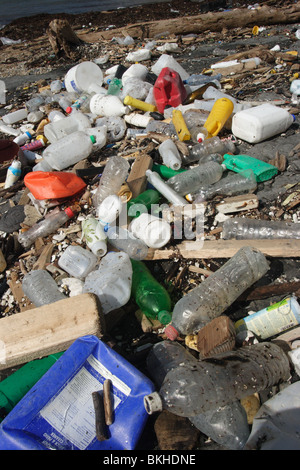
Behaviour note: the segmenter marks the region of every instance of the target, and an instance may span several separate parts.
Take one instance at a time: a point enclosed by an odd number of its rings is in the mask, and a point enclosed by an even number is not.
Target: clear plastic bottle
[[[77,131],[68,135],[49,145],[44,151],[42,155],[43,159],[48,167],[45,171],[50,171],[53,169],[60,171],[70,166],[75,164],[89,156],[93,150],[93,146],[96,142],[95,137],[87,135],[84,131]]]
[[[89,273],[85,280],[83,292],[91,292],[99,297],[104,314],[121,307],[129,301],[131,293],[132,275],[132,268],[129,256],[124,252],[109,252],[102,258],[98,269]]]
[[[41,95],[40,94],[38,95],[33,97],[27,101],[25,103],[26,109],[30,112],[36,111],[40,108],[39,107],[45,103],[45,98]]]
[[[169,323],[171,319],[171,300],[169,294],[162,284],[155,279],[145,264],[141,261],[131,259],[133,272],[132,279],[132,296],[135,301],[141,310],[148,318],[157,319],[163,324],[165,325]]]
[[[176,145],[173,141],[172,139],[167,139],[157,147],[160,155],[162,158],[164,164],[174,170],[177,170],[181,168],[181,157]]]
[[[148,253],[149,249],[145,242],[133,236],[131,232],[121,227],[113,226],[108,228],[107,233],[108,240],[111,245],[120,251],[124,251],[132,259],[139,260],[143,260],[147,258]]]
[[[150,184],[159,192],[171,203],[176,206],[176,205],[183,206],[189,204],[185,199],[181,196],[166,183],[163,181],[159,174],[153,171],[147,169],[146,174],[147,178]]]
[[[20,121],[21,121],[27,118],[28,113],[27,109],[23,108],[25,109],[20,109],[9,113],[4,115],[2,118],[3,122],[6,124],[13,124]]]
[[[82,93],[79,97],[75,102],[70,105],[72,106],[67,107],[65,111],[69,114],[73,112],[75,110],[79,110],[84,113],[90,111],[90,102],[92,95],[87,93]]]
[[[102,126],[106,126],[107,128],[107,137],[109,142],[115,142],[121,140],[124,136],[127,129],[126,123],[124,119],[122,117],[116,116],[111,116],[109,117],[105,117],[97,119],[95,123],[95,127]]]
[[[22,284],[22,288],[24,293],[33,304],[37,307],[52,303],[57,301],[62,300],[67,298],[63,293],[59,291],[57,284],[48,271],[41,269],[43,270],[33,270],[26,274],[23,279]]]
[[[250,168],[249,170],[245,170],[240,173],[233,173],[231,172],[222,178],[217,182],[211,186],[202,188],[200,191],[192,195],[191,199],[196,203],[199,203],[213,198],[216,196],[233,196],[241,194],[250,193],[256,190],[257,186],[256,178],[252,170]]]
[[[94,195],[93,200],[94,205],[97,210],[102,201],[107,197],[114,194],[118,194],[121,187],[127,178],[130,167],[128,161],[121,157],[117,156],[112,156],[108,161],[106,165],[102,175],[97,189]]]
[[[188,78],[183,81],[183,83],[188,85],[191,86],[199,86],[203,85],[212,81],[212,79],[211,77],[204,74],[193,74]],[[218,81],[222,78],[222,74],[218,73],[213,78],[214,80],[218,80]]]
[[[249,436],[250,432],[246,413],[239,401],[235,401],[226,405],[213,407],[212,409],[189,418],[192,424],[196,427],[203,433],[212,439],[217,443],[231,450],[241,450],[244,446]],[[176,367],[185,365],[192,367],[198,364],[197,358],[192,355],[184,346],[177,342],[172,342],[167,340],[155,344],[150,351],[146,361],[148,370],[152,379],[159,389],[162,385],[165,377],[168,372]]]
[[[182,160],[184,164],[189,164],[197,161],[201,162],[202,158],[208,155],[218,153],[222,155],[229,152],[234,153],[235,151],[235,145],[232,141],[228,140],[221,140],[217,135],[208,139],[206,139],[202,142],[195,145],[191,148],[188,155],[183,155]]]
[[[24,248],[28,248],[40,237],[45,237],[52,234],[65,223],[75,216],[77,209],[74,205],[66,208],[62,211],[50,213],[46,218],[30,227],[26,232],[21,232],[18,237],[19,241]]]
[[[238,217],[232,218],[225,221],[223,225],[223,238],[226,239],[234,239],[233,238],[242,240],[249,239],[300,239],[300,224],[291,222],[253,219]]]
[[[58,261],[58,265],[64,270],[71,276],[76,278],[83,279],[95,268],[98,261],[97,257],[93,253],[86,249],[80,246],[76,245],[69,245],[62,254]]]
[[[64,137],[77,131],[83,131],[91,126],[90,121],[86,115],[80,111],[74,110],[66,119],[62,119],[55,122],[52,122],[44,126],[44,134],[51,144],[52,143],[57,141]]]
[[[174,340],[180,335],[184,335],[193,334],[198,331],[210,321],[223,313],[244,291],[258,280],[268,271],[269,267],[268,263],[263,253],[253,247],[244,246],[239,251],[221,267],[207,278],[198,286],[193,289],[176,303],[173,311],[172,322],[167,326],[165,331],[166,335],[169,339]]]
[[[239,349],[216,355],[211,358],[200,361],[192,367],[182,364],[168,372],[159,391],[146,396],[144,400],[146,410],[149,414],[166,409],[180,416],[191,417],[230,403],[267,389],[272,386],[290,378],[290,367],[287,355],[278,345],[270,342],[266,343],[262,342],[249,346],[245,346]]]
[[[182,196],[189,194],[192,187],[195,192],[203,186],[215,183],[221,179],[223,172],[226,168],[225,166],[214,161],[210,161],[208,162],[199,164],[198,166],[190,169],[185,172],[176,175],[168,180],[167,179],[167,184],[175,191]]]

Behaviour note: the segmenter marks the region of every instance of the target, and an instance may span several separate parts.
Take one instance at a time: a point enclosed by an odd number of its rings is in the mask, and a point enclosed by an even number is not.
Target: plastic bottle
[[[130,167],[128,161],[121,157],[117,156],[112,156],[108,161],[106,165],[102,175],[97,189],[94,195],[93,200],[94,205],[97,209],[101,202],[108,196],[118,193],[122,185],[125,181],[127,177]]]
[[[149,94],[153,89],[153,86],[147,82],[137,78],[131,77],[132,78],[127,78],[119,95],[118,96],[122,101],[128,96],[139,101],[142,101],[142,103],[138,102],[134,104],[134,102],[131,104],[128,103],[129,106],[133,106],[139,109],[142,105],[142,109],[147,111],[147,104],[149,110],[152,111],[153,109],[157,110],[155,100],[150,101],[146,100]]]
[[[254,192],[257,188],[257,183],[256,178],[252,170],[250,168],[249,170],[245,170],[239,173],[230,173],[222,178],[217,182],[210,186],[202,188],[198,193],[192,194],[192,200],[196,203],[198,203],[209,200],[217,196],[233,196],[241,194],[250,193]]]
[[[268,450],[272,451],[285,450],[300,450],[299,435],[299,414],[300,404],[299,400],[300,386],[300,382],[298,381],[285,387],[274,396],[263,403],[254,418],[250,435],[245,445],[244,450]]]
[[[146,128],[148,125],[153,119],[150,115],[142,114],[134,112],[124,116],[124,118],[127,123],[132,125],[138,127]]]
[[[21,162],[17,160],[14,160],[10,166],[8,167],[5,181],[4,188],[6,189],[14,185],[15,182],[17,182],[21,175]]]
[[[41,105],[42,105],[45,103],[45,99],[42,95],[38,94],[40,95],[35,96],[29,100],[25,102],[26,109],[30,112],[37,111]]]
[[[137,62],[141,61],[148,60],[151,58],[151,52],[149,49],[143,48],[141,48],[137,50],[129,53],[126,57],[125,60],[131,62]]]
[[[111,224],[116,221],[122,211],[123,205],[121,198],[117,194],[113,194],[106,197],[100,204],[97,208],[96,214],[99,221],[104,228],[104,230]]]
[[[188,78],[184,80],[184,84],[186,84],[190,86],[198,86],[206,84],[211,82],[212,78],[211,76],[208,76],[204,74],[193,74],[188,77]],[[222,78],[222,74],[219,73],[219,74],[214,75],[213,79],[218,81]]]
[[[176,206],[176,205],[183,206],[188,204],[188,202],[174,190],[167,184],[163,181],[159,174],[150,170],[146,170],[146,173],[145,173],[150,184],[159,192],[171,203]]]
[[[294,79],[291,83],[290,88],[290,92],[293,94],[300,95],[300,79]]]
[[[225,166],[214,161],[210,161],[208,162],[199,164],[197,167],[189,169],[186,172],[180,173],[173,177],[168,180],[167,184],[179,194],[184,196],[190,193],[192,187],[195,192],[203,186],[215,183],[221,179]]]
[[[162,54],[156,62],[152,65],[151,70],[154,74],[155,73],[158,77],[163,68],[168,67],[168,68],[173,70],[179,74],[182,80],[184,80],[188,79],[190,75],[189,74],[179,63],[172,55],[166,54]]]
[[[162,158],[164,164],[174,170],[176,170],[180,169],[181,165],[181,157],[176,145],[173,140],[169,139],[168,139],[161,143],[158,147],[158,151],[160,155]]]
[[[54,122],[59,120],[61,119],[65,119],[66,117],[61,111],[57,110],[53,110],[48,114],[48,118],[50,122]]]
[[[52,143],[57,141],[64,137],[77,131],[83,131],[91,126],[90,121],[87,116],[80,111],[74,110],[71,115],[63,119],[45,125],[44,130],[44,134],[51,144]]]
[[[20,148],[23,150],[27,150],[32,151],[40,149],[46,146],[47,142],[47,139],[42,135],[38,135],[36,139],[28,143],[21,146]]]
[[[139,217],[142,213],[146,213],[150,210],[152,205],[158,204],[161,198],[161,196],[159,192],[153,189],[147,189],[147,190],[138,195],[137,197],[130,200],[127,204],[128,217]]]
[[[75,102],[70,105],[72,106],[67,107],[65,111],[69,114],[73,112],[75,110],[79,110],[84,113],[90,111],[90,102],[92,95],[87,93],[84,93],[79,96],[79,97]]]
[[[4,115],[2,118],[3,122],[6,124],[13,124],[20,121],[25,120],[28,114],[28,113],[27,109],[23,108],[25,109],[20,109]]]
[[[216,84],[212,82],[208,82],[210,83],[205,84],[188,94],[186,98],[183,103],[184,105],[192,103],[197,99],[198,100],[202,99],[203,97],[204,92],[206,91],[208,87],[215,87],[216,89],[218,88]]]
[[[123,104],[119,97],[112,95],[94,94],[90,101],[90,110],[93,114],[107,117],[110,116],[122,116],[129,113],[129,108]]]
[[[223,155],[227,152],[231,152],[234,153],[235,149],[235,145],[232,141],[228,140],[222,140],[217,136],[216,136],[205,140],[205,141],[195,145],[191,148],[188,155],[183,155],[182,160],[184,164],[189,164],[197,161],[200,163],[202,158],[207,156],[211,154],[215,154],[217,153]]]
[[[129,301],[131,293],[132,275],[132,268],[129,256],[124,252],[108,252],[101,260],[98,270],[93,271],[86,277],[83,289],[83,292],[91,292],[99,297],[104,314],[121,307]]]
[[[292,297],[286,298],[257,312],[251,314],[244,318],[239,320],[235,323],[236,333],[241,337],[245,334],[250,331],[260,340],[266,340],[300,324],[300,307],[295,297]]]
[[[68,135],[49,145],[44,151],[42,155],[43,159],[48,167],[46,171],[53,169],[60,171],[70,166],[75,164],[89,156],[93,150],[93,146],[96,142],[95,137],[87,135],[84,131],[77,131]]]
[[[262,277],[269,269],[268,263],[264,255],[259,250],[246,246],[238,250],[236,254],[230,259],[220,268],[203,281],[199,286],[193,289],[176,303],[173,312],[172,323],[167,326],[165,333],[169,339],[175,340],[179,334],[187,335],[196,332],[207,323],[221,314],[249,287]]]
[[[21,244],[24,248],[28,248],[40,237],[45,237],[52,234],[59,228],[73,217],[75,216],[76,212],[76,207],[72,206],[58,212],[53,212],[51,213],[41,221],[35,224],[26,231],[19,234],[18,239]]]
[[[238,217],[232,218],[225,221],[223,225],[223,239],[239,239],[243,240],[250,239],[300,239],[300,223],[287,222],[283,221],[264,220]]]
[[[234,107],[232,100],[225,98],[217,99],[204,125],[208,132],[208,138],[215,136],[220,132],[231,115],[233,111]]]
[[[145,112],[153,112],[157,111],[157,109],[155,105],[150,104],[138,99],[134,98],[131,96],[127,95],[126,97],[125,95],[124,101],[123,101],[126,106],[130,106],[141,110]]]
[[[139,307],[146,316],[151,319],[157,319],[164,325],[168,324],[171,319],[171,300],[169,295],[165,288],[154,278],[145,264],[141,261],[131,259],[133,272],[132,277],[132,296]]]
[[[231,450],[241,450],[244,446],[249,436],[250,432],[246,412],[238,400],[221,407],[217,407],[200,414],[190,417],[190,421],[203,433],[219,444]],[[167,373],[171,370],[179,366],[184,364],[191,367],[197,365],[197,359],[183,346],[179,343],[166,340],[155,344],[150,351],[147,357],[147,368],[157,387],[160,388]]]
[[[191,135],[189,130],[186,124],[183,116],[181,111],[177,109],[173,109],[172,116],[172,122],[175,128],[176,132],[177,135],[180,141],[184,141],[189,140],[191,139]]]
[[[268,103],[264,103],[264,104],[240,111],[233,116],[232,123],[232,133],[238,138],[250,143],[258,143],[276,135],[286,131],[292,124],[295,120],[295,116],[291,114],[286,110],[277,106],[272,105]]]
[[[58,265],[69,274],[73,277],[83,279],[95,268],[98,261],[97,257],[93,253],[86,249],[80,246],[76,245],[69,245],[62,254],[58,261]]]
[[[102,224],[96,219],[92,217],[89,217],[82,222],[82,231],[87,245],[96,257],[100,257],[104,256],[107,252],[107,237],[104,232]]]
[[[137,63],[136,64],[132,64],[122,75],[122,79],[123,85],[125,84],[127,80],[131,78],[135,78],[139,79],[143,81],[145,80],[148,73],[148,69],[145,65]]]
[[[0,422],[14,407],[25,395],[51,367],[64,352],[59,352],[61,353],[52,354],[48,356],[28,362],[5,379],[0,382]]]
[[[4,133],[5,134],[9,135],[16,136],[20,135],[20,130],[14,128],[9,125],[7,125],[3,124],[0,120],[0,131]]]
[[[135,237],[140,239],[144,241],[148,247],[157,249],[162,247],[166,245],[169,241],[171,237],[171,228],[170,224],[166,221],[160,218],[153,215],[147,213],[143,213],[138,217],[132,220],[129,226],[129,229]]]
[[[42,269],[40,270],[33,270],[27,273],[24,277],[22,283],[22,288],[24,293],[33,304],[37,307],[52,303],[57,301],[62,300],[67,298],[63,293],[59,291],[57,284],[48,271]]]
[[[195,142],[201,143],[202,142],[208,137],[208,132],[206,128],[204,126],[194,125],[189,129],[191,136],[192,140]]]
[[[145,408],[149,414],[166,409],[180,416],[190,417],[243,398],[266,389],[290,378],[290,370],[288,357],[278,345],[267,342],[243,347],[237,350],[219,354],[211,358],[200,361],[192,367],[188,367],[184,364],[173,369],[168,372],[159,393],[155,392],[144,398]]]
[[[37,110],[37,111],[30,112],[27,116],[27,121],[34,124],[38,123],[42,120],[44,116],[44,112],[42,111]]]
[[[13,140],[14,142],[21,146],[28,140],[31,140],[33,135],[33,132],[32,134],[29,130],[19,135],[14,139]]]
[[[108,228],[107,233],[108,240],[111,245],[119,250],[124,252],[128,254],[131,259],[142,260],[146,259],[149,249],[145,242],[140,239],[134,237],[131,232],[121,227],[113,226]]]
[[[278,171],[277,167],[273,165],[256,158],[246,155],[238,155],[224,154],[224,164],[226,168],[235,172],[239,172],[245,169],[251,169],[255,175],[257,182],[262,182],[270,179],[277,175]]]
[[[154,163],[152,167],[152,171],[156,172],[160,176],[165,179],[168,179],[180,173],[187,171],[187,169],[180,168],[179,170],[174,170],[164,165]]]
[[[109,142],[113,142],[121,140],[124,136],[127,128],[125,120],[121,117],[117,116],[112,116],[108,117],[98,118],[95,123],[95,127],[102,126],[106,125],[107,129],[107,138]]]

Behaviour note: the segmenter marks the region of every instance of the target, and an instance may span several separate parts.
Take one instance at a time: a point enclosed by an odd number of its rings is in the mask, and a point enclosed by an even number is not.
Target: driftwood
[[[167,32],[170,34],[198,34],[206,31],[219,32],[225,29],[232,30],[238,27],[245,27],[262,26],[280,24],[292,24],[300,22],[300,1],[291,6],[285,7],[273,8],[269,6],[263,6],[259,9],[254,10],[239,8],[228,11],[216,12],[210,12],[189,17],[185,17],[166,20],[145,22],[128,25],[125,32],[134,38],[149,38]],[[91,42],[101,39],[111,39],[115,36],[119,35],[123,35],[124,28],[121,28],[97,33],[84,34],[84,40]]]
[[[57,57],[64,55],[69,58],[74,59],[76,54],[74,50],[74,46],[79,46],[83,41],[75,34],[67,20],[59,19],[55,19],[50,22],[46,32],[48,36],[49,41],[54,52]]]

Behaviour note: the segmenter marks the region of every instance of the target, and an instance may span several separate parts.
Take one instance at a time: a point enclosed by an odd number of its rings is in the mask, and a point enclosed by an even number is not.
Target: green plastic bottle
[[[188,170],[184,169],[174,170],[164,165],[158,164],[153,164],[152,171],[154,171],[159,174],[162,178],[167,179],[168,179],[180,173],[187,171]]]
[[[164,326],[171,322],[172,315],[171,312],[171,300],[169,295],[165,288],[154,278],[149,270],[143,262],[131,259],[133,271],[131,294],[133,298],[143,313],[150,319],[158,319]]]
[[[151,205],[159,203],[161,196],[159,192],[153,189],[148,189],[140,194],[135,198],[131,199],[127,204],[128,216],[133,217],[137,217],[151,209]]]
[[[253,157],[246,155],[240,155],[224,154],[224,159],[223,164],[225,164],[226,168],[235,172],[239,173],[247,169],[251,169],[256,177],[256,182],[262,182],[268,180],[277,175],[278,171],[278,168],[268,163]]]
[[[59,353],[53,354],[43,358],[30,361],[15,372],[2,381],[0,383],[0,423],[5,417],[25,395],[51,367],[59,358],[64,352]]]

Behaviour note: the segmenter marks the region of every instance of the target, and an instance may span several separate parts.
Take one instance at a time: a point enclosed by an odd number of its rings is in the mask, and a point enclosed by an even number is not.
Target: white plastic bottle
[[[145,260],[148,254],[149,249],[145,242],[141,239],[135,238],[131,232],[121,227],[113,226],[108,228],[107,234],[109,242],[112,246],[116,248],[120,251],[123,251],[128,254],[131,259],[140,260]]]
[[[92,217],[89,217],[82,222],[82,228],[83,236],[87,245],[91,250],[95,256],[100,257],[104,256],[107,252],[107,238],[102,226],[100,222],[96,219]]]
[[[140,239],[144,241],[148,247],[153,248],[160,248],[166,245],[169,241],[171,237],[171,228],[170,224],[166,221],[160,218],[147,213],[143,213],[138,217],[132,220],[129,226],[129,229],[135,237]]]
[[[174,170],[179,170],[181,167],[181,157],[175,143],[170,139],[168,139],[159,145],[158,150],[160,155],[161,155],[164,165],[165,165]]]
[[[108,161],[106,165],[102,175],[100,179],[99,185],[94,195],[93,201],[96,211],[100,204],[107,196],[118,193],[122,185],[125,181],[129,171],[130,167],[128,161],[121,157],[117,156],[112,156]]]
[[[49,141],[51,143],[55,142],[64,137],[77,131],[81,131],[86,129],[90,127],[91,125],[90,121],[87,116],[80,111],[74,110],[71,115],[63,119],[58,120],[45,125],[44,130],[44,135]]]
[[[123,306],[129,301],[131,295],[132,273],[132,266],[129,256],[124,252],[109,252],[102,258],[98,269],[92,272],[86,277],[83,289],[83,292],[91,292],[99,297],[104,314]]]
[[[110,95],[96,94],[91,97],[90,103],[90,110],[93,114],[106,117],[113,116],[122,116],[129,113],[129,108],[123,104],[121,100],[115,95]]]
[[[102,226],[106,227],[115,222],[121,213],[123,204],[120,197],[115,194],[113,194],[106,197],[100,204],[97,208],[97,212],[96,214]]]
[[[235,114],[232,119],[232,133],[238,138],[250,143],[258,143],[286,131],[292,124],[295,120],[295,116],[291,114],[286,110],[277,106],[272,105],[268,103],[264,103],[264,104],[247,109],[246,109]]]
[[[20,109],[4,115],[2,118],[3,122],[6,124],[13,124],[15,123],[23,120],[27,118],[28,112],[26,108],[22,109]]]
[[[4,187],[6,189],[12,186],[20,178],[21,174],[21,162],[17,160],[16,160],[12,162],[7,171]]]
[[[31,140],[33,136],[31,132],[29,130],[24,133],[18,136],[14,139],[12,140],[16,143],[21,146],[21,145],[26,144],[24,143],[28,140]]]
[[[80,246],[76,245],[69,245],[58,260],[58,265],[69,274],[73,277],[81,279],[85,279],[85,278],[91,271],[95,269],[98,259],[93,253],[86,249]]]
[[[93,149],[93,145],[97,140],[92,136],[88,136],[84,131],[77,131],[62,138],[58,141],[51,144],[45,149],[42,155],[43,159],[48,167],[60,171],[70,166],[75,164],[89,156]]]

